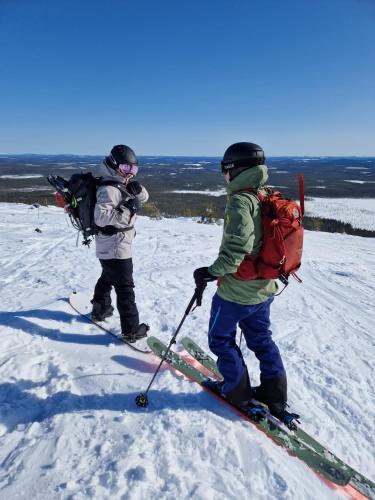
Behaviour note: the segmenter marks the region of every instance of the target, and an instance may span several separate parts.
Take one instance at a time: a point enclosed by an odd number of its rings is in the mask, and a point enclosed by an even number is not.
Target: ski
[[[210,371],[216,379],[221,380],[223,377],[218,369],[214,359],[189,337],[183,337],[182,343],[187,352],[197,361]],[[304,443],[311,448],[318,454],[324,456],[329,456],[330,460],[338,464],[343,468],[347,468],[350,467],[299,427],[294,431],[294,435],[303,443]],[[351,482],[354,486],[359,479],[359,483],[364,482],[368,482],[368,480],[352,469],[351,469],[353,476]]]
[[[233,409],[239,415],[250,422],[280,446],[284,447],[289,454],[299,458],[333,489],[337,489],[344,492],[353,498],[372,498],[375,494],[375,484],[344,463],[323,446],[318,443],[302,430],[290,431],[276,419],[267,413],[266,417],[259,421],[254,420],[246,411],[232,405],[226,400],[203,386],[202,382],[208,378],[196,368],[180,357],[177,353],[170,351],[165,359],[167,363],[193,381],[201,385],[206,390]],[[167,346],[154,336],[147,338],[147,343],[151,350],[160,358],[166,353]],[[203,350],[199,348],[199,352],[205,354]]]
[[[69,303],[72,308],[80,315],[86,318],[90,322],[96,325],[100,329],[114,338],[130,347],[134,351],[142,353],[147,354],[151,353],[151,351],[146,349],[142,349],[138,347],[132,343],[128,342],[123,338],[121,336],[114,333],[108,328],[104,327],[103,322],[97,322],[93,321],[90,314],[91,306],[90,300],[87,295],[79,292],[73,292],[69,298]]]
[[[223,378],[218,369],[215,360],[209,355],[197,344],[189,337],[182,337],[182,343],[186,351],[197,361],[203,366],[211,372],[215,379],[222,380]]]

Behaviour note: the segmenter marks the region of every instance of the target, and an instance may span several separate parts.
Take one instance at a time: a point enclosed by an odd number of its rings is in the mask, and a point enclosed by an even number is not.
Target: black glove
[[[218,278],[214,276],[208,271],[208,267],[203,267],[195,270],[194,273],[194,278],[196,286],[195,292],[196,296],[196,302],[197,306],[201,306],[202,302],[203,293],[206,287],[208,282],[213,281]]]
[[[138,207],[139,204],[136,198],[130,198],[120,206],[117,209],[118,211],[122,213],[124,208],[127,208],[130,212],[132,216],[138,211],[139,205]]]
[[[128,183],[126,187],[127,192],[132,195],[135,196],[141,193],[142,189],[142,188],[139,182],[137,181],[132,181]]]
[[[197,289],[207,285],[208,282],[213,281],[217,279],[217,277],[212,275],[208,270],[208,267],[200,267],[202,268],[197,268],[194,272],[194,278]]]

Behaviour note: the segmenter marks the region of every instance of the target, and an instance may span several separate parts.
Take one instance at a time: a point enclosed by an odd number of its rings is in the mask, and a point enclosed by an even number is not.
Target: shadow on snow
[[[58,414],[80,413],[106,410],[120,412],[142,413],[159,412],[165,409],[197,411],[208,410],[226,418],[237,418],[232,412],[223,406],[218,406],[213,398],[204,392],[192,393],[173,393],[167,390],[149,390],[149,397],[150,404],[146,409],[138,408],[135,403],[135,398],[139,393],[126,393],[78,395],[67,391],[61,391],[45,398],[40,398],[31,391],[46,386],[46,382],[34,382],[30,380],[20,380],[0,384],[0,422],[10,431],[14,430],[18,425],[26,425],[36,422],[41,422]],[[25,332],[30,335],[38,335],[59,342],[99,345],[106,346],[114,342],[113,338],[105,334],[97,334],[63,333],[57,328],[50,328],[33,323],[32,318],[48,321],[62,322],[76,325],[83,324],[90,325],[89,321],[73,313],[40,309],[12,312],[0,312],[0,325]],[[112,357],[112,360],[133,370],[149,373],[153,373],[158,362],[148,362],[122,355]],[[168,369],[165,365],[161,370]],[[87,419],[87,414],[81,416]]]
[[[148,373],[153,374],[159,364],[160,359],[153,355],[150,359],[150,362],[145,361],[138,358],[134,358],[129,356],[121,355],[116,355],[111,357],[111,359],[121,365],[134,371],[140,371],[143,373]],[[163,364],[158,372],[162,372],[169,369],[166,363]]]
[[[74,326],[82,324],[91,325],[90,321],[74,313],[71,314],[63,311],[57,311],[41,309],[12,312],[0,312],[0,325],[6,326],[17,330],[21,330],[26,333],[32,335],[37,335],[48,338],[51,340],[60,342],[84,344],[101,345],[107,346],[117,341],[114,338],[104,334],[105,333],[95,334],[89,332],[86,334],[74,333],[63,333],[59,328],[49,328],[38,324],[32,321],[33,318],[48,321],[55,321]]]
[[[150,390],[149,395],[149,406],[145,408],[136,407],[135,398],[139,393],[125,393],[78,395],[64,390],[45,398],[41,398],[29,391],[44,386],[44,382],[35,383],[29,380],[18,380],[20,381],[0,384],[0,422],[7,427],[8,432],[12,431],[19,425],[26,425],[35,422],[40,422],[60,414],[83,413],[82,418],[87,418],[86,412],[103,411],[127,412],[140,414],[145,413],[160,412],[166,409],[196,411],[208,410],[226,418],[232,413],[225,406],[217,405],[214,399],[209,395],[203,392],[195,393],[172,393],[168,391]],[[236,415],[231,415],[234,420]]]

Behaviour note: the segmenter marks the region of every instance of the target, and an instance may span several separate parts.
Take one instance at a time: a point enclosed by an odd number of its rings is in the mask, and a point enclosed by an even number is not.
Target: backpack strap
[[[97,187],[106,186],[111,186],[116,187],[120,190],[121,190],[120,185],[121,187],[121,183],[117,181],[107,180],[101,180],[104,178],[100,177],[95,179],[97,180],[96,181]]]
[[[252,200],[256,199],[259,204],[263,202],[265,197],[259,193],[258,193],[256,189],[250,188],[245,188],[234,192],[233,195],[240,194],[242,194],[247,195],[248,199]],[[255,209],[255,204],[254,207],[253,209]]]
[[[97,187],[108,186],[110,186],[117,187],[121,193],[123,193],[129,196],[129,194],[126,190],[126,185],[123,184],[117,181],[107,180],[102,180],[101,181],[102,177],[98,178],[97,179]]]
[[[125,228],[120,229],[113,226],[108,225],[108,226],[101,227],[97,226],[96,227],[98,233],[101,233],[107,236],[111,236],[115,234],[117,234],[121,232],[123,233],[133,229],[134,227],[133,225]]]
[[[113,180],[101,180],[104,178],[100,177],[96,179],[97,187],[108,186],[117,187],[121,194],[125,194],[130,195],[126,191],[126,186],[117,181]],[[121,229],[114,226],[108,225],[109,226],[102,227],[96,226],[98,232],[103,234],[109,236],[122,232],[126,232],[134,228],[134,225]],[[132,218],[137,211],[136,202],[135,198],[131,198],[122,203],[122,206],[126,207],[129,211],[131,215],[129,221],[130,223]],[[116,209],[122,212],[120,206]]]

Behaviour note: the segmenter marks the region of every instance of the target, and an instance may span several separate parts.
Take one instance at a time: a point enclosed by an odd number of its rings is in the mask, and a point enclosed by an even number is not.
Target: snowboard
[[[106,326],[106,321],[98,322],[92,320],[91,315],[92,304],[91,304],[89,296],[81,292],[73,292],[69,298],[69,302],[71,306],[76,312],[84,317],[89,321],[94,324],[103,331],[116,339],[120,342],[124,343],[128,346],[133,350],[141,353],[148,354],[152,352],[145,347],[146,342],[146,338],[138,340],[136,344],[127,342],[123,337],[119,334],[114,333],[110,328]]]
[[[191,380],[199,384],[223,403],[229,406],[239,415],[254,425],[277,444],[285,448],[289,455],[298,457],[308,466],[325,482],[332,488],[339,490],[354,498],[372,498],[375,494],[375,484],[350,467],[334,455],[327,449],[299,428],[295,431],[291,431],[273,416],[267,413],[266,418],[259,421],[253,420],[246,412],[232,405],[225,399],[214,393],[201,384],[207,377],[173,351],[169,351],[166,361],[169,365],[182,373]],[[167,350],[167,346],[154,336],[147,338],[147,343],[150,349],[161,359]],[[195,351],[200,350],[199,361],[211,358],[193,342]],[[188,344],[189,339],[183,343]]]

